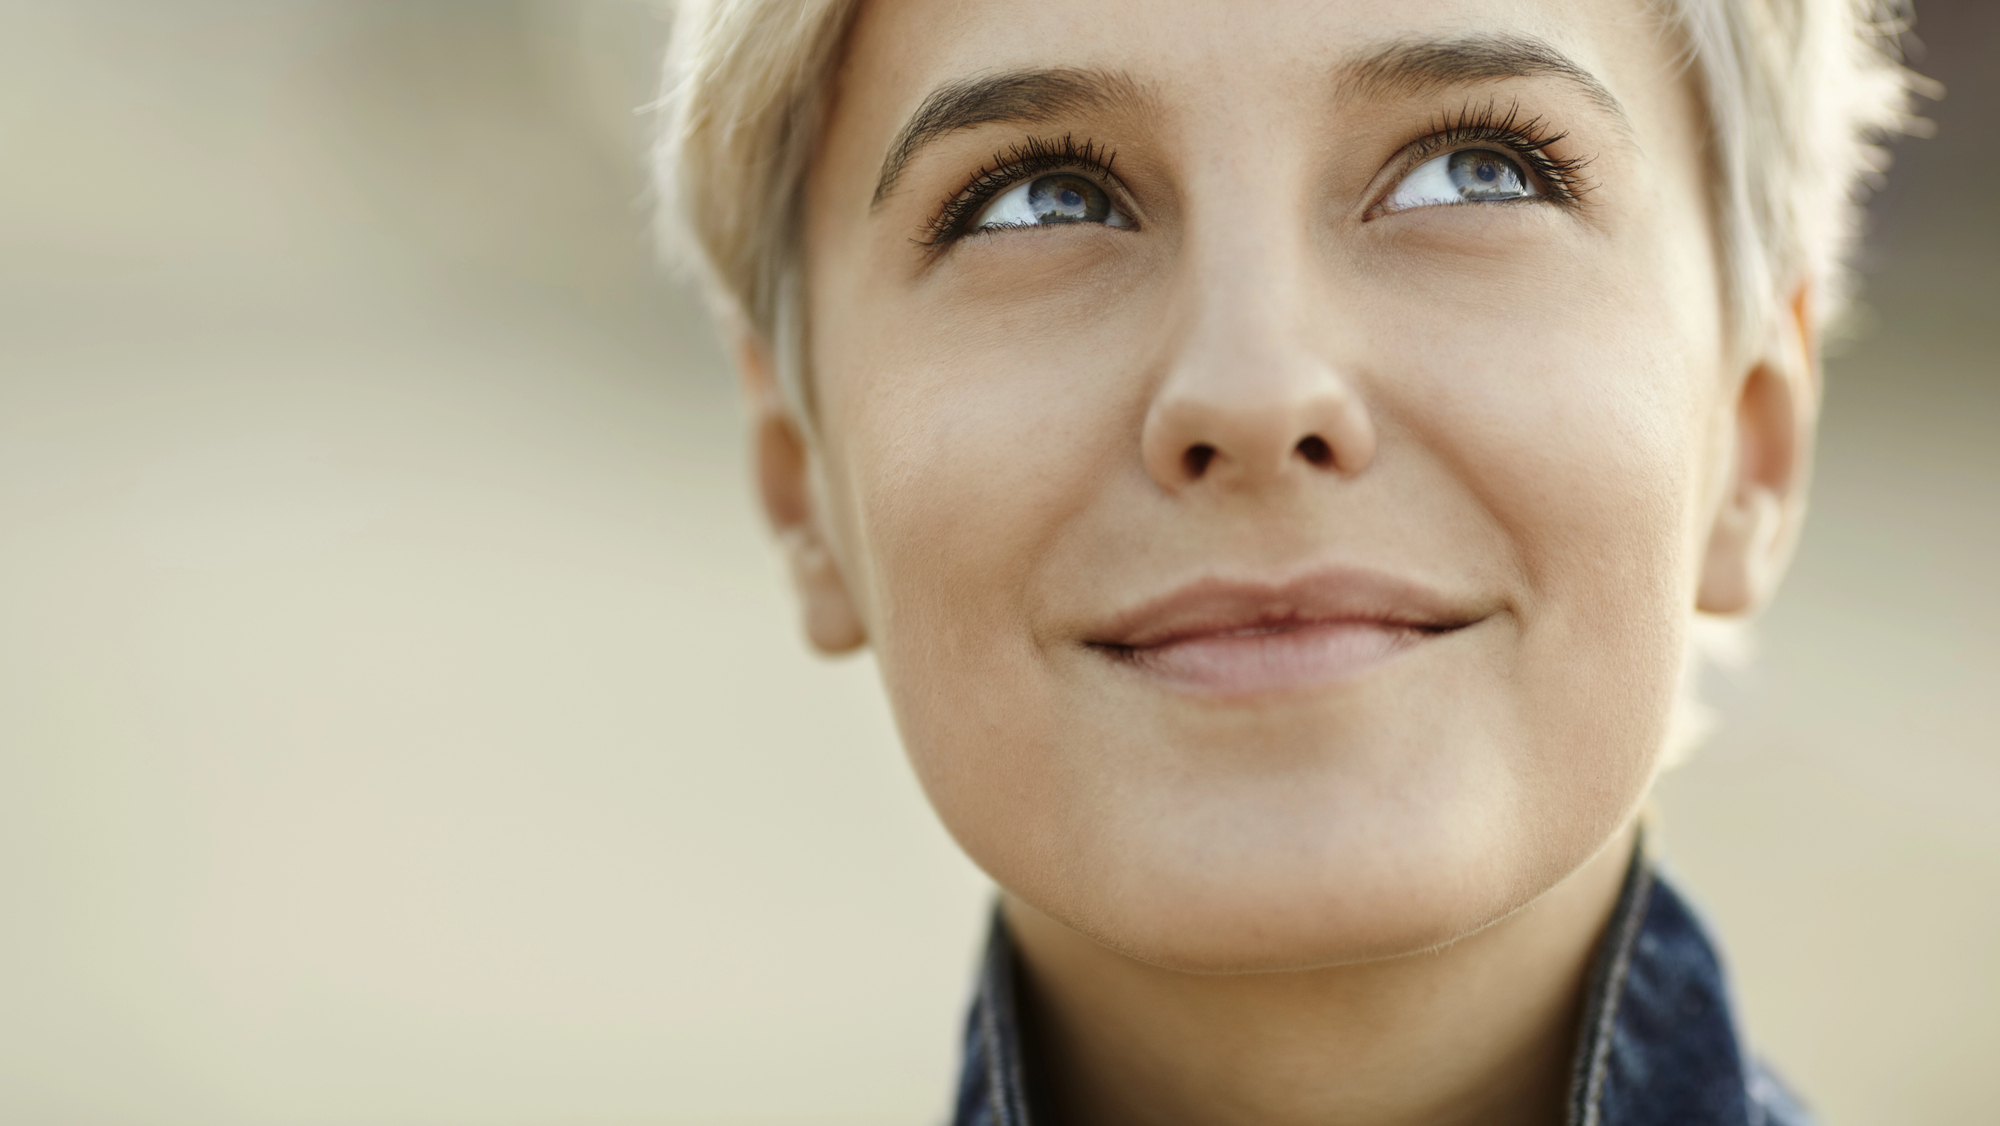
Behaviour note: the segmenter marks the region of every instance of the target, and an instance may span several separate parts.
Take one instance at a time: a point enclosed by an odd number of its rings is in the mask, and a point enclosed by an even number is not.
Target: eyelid
[[[1534,115],[1523,120],[1517,103],[1501,115],[1496,104],[1489,102],[1482,108],[1465,107],[1454,117],[1439,117],[1430,132],[1407,145],[1391,162],[1398,169],[1372,197],[1363,217],[1370,219],[1384,215],[1383,205],[1408,176],[1439,155],[1482,147],[1504,152],[1514,158],[1535,182],[1540,200],[1559,206],[1573,206],[1593,187],[1580,174],[1591,161],[1586,157],[1558,157],[1546,151],[1569,137],[1566,131],[1550,131],[1544,118]]]
[[[1031,136],[994,155],[965,185],[943,202],[917,242],[930,250],[940,250],[974,232],[966,229],[986,205],[1001,194],[1028,178],[1064,171],[1086,177],[1101,187],[1137,226],[1137,209],[1130,204],[1131,194],[1112,171],[1117,154],[1088,139],[1078,143],[1071,133],[1055,141]]]

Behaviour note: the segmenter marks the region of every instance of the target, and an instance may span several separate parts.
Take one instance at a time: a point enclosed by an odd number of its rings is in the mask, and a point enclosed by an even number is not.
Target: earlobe
[[[1697,610],[1720,615],[1741,615],[1759,608],[1774,588],[1788,553],[1782,549],[1781,536],[1785,522],[1782,503],[1770,489],[1751,486],[1722,501],[1712,525],[1697,597]]]
[[[1793,296],[1770,353],[1746,375],[1736,395],[1730,436],[1731,454],[1711,524],[1697,594],[1698,611],[1737,616],[1755,611],[1772,595],[1789,562],[1803,514],[1818,401],[1818,376],[1809,291],[1802,289]]]
[[[737,354],[746,405],[753,419],[753,456],[760,501],[786,559],[801,602],[806,635],[813,646],[828,655],[855,650],[866,643],[866,633],[838,562],[825,535],[822,514],[812,486],[812,460],[807,440],[777,386],[767,349],[747,335],[740,339]]]
[[[867,636],[836,561],[819,538],[801,529],[780,534],[781,545],[787,556],[794,583],[800,595],[807,638],[815,648],[829,655],[853,651],[865,645]]]

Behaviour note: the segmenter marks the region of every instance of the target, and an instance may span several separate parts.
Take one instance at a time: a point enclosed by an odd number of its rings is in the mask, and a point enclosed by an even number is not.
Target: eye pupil
[[[1487,201],[1525,198],[1534,194],[1525,173],[1513,159],[1494,151],[1474,149],[1454,153],[1448,158],[1446,173],[1461,201]]]
[[[1028,203],[1036,221],[1040,223],[1105,222],[1112,208],[1107,193],[1093,182],[1070,173],[1060,173],[1043,177],[1033,182],[1028,189]]]
[[[1115,205],[1108,190],[1093,176],[1075,171],[1060,171],[1039,175],[1028,175],[1014,181],[986,203],[965,231],[975,231],[1073,224],[1096,224],[1114,227],[1131,226],[1130,221]]]

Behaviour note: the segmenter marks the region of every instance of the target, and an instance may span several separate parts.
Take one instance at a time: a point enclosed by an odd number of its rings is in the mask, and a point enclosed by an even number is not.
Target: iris
[[[973,225],[973,230],[1073,223],[1096,223],[1118,226],[1127,225],[1124,216],[1115,209],[1105,188],[1076,172],[1057,172],[1022,181],[1006,189],[984,208]]]
[[[1521,198],[1532,194],[1518,166],[1511,160],[1492,150],[1470,149],[1450,154],[1446,172],[1462,200],[1471,201]]]
[[[1492,149],[1464,148],[1427,160],[1407,174],[1383,203],[1384,210],[1391,212],[1426,206],[1531,199],[1541,194],[1515,158]]]

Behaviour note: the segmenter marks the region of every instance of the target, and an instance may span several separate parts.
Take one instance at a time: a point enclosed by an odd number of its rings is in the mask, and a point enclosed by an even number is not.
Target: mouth
[[[1355,679],[1432,638],[1466,628],[1487,616],[1420,584],[1379,572],[1343,569],[1316,572],[1275,583],[1211,578],[1191,583],[1120,614],[1090,636],[1085,644],[1110,660],[1181,689],[1204,695],[1234,697],[1334,685]]]

